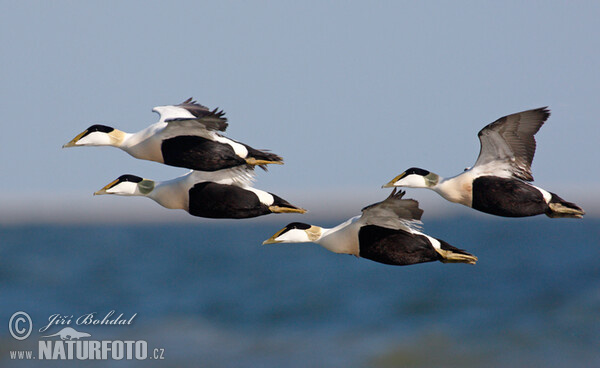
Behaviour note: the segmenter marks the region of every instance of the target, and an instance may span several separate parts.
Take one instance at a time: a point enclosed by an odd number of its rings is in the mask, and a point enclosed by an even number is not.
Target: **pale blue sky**
[[[599,203],[597,193],[600,132],[596,108],[600,100],[600,2],[515,1],[421,2],[217,2],[181,1],[157,2],[5,1],[0,10],[0,99],[3,113],[0,139],[2,183],[0,218],[7,219],[19,204],[33,212],[61,212],[57,207],[79,208],[79,214],[108,210],[117,205],[139,205],[164,217],[170,214],[147,199],[92,197],[91,193],[125,172],[162,181],[183,174],[185,170],[137,160],[112,147],[61,149],[61,145],[93,123],[104,123],[132,133],[156,121],[152,106],[181,102],[191,96],[209,107],[223,107],[229,118],[228,136],[258,148],[268,148],[284,157],[286,164],[259,174],[256,187],[276,193],[316,214],[349,196],[345,204],[357,209],[388,194],[380,186],[410,166],[419,166],[449,177],[474,163],[480,146],[475,133],[486,124],[506,114],[548,105],[553,114],[537,136],[538,147],[533,167],[536,184],[568,198]],[[409,196],[449,207],[432,193],[411,190]]]

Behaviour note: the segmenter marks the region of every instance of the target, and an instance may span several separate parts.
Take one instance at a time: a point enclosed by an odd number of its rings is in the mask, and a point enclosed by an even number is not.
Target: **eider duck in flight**
[[[442,178],[436,174],[419,168],[410,168],[382,187],[407,187],[432,189],[449,201],[462,204],[480,211],[498,216],[513,217],[522,217],[543,214],[553,218],[562,217],[581,218],[585,212],[575,204],[565,201],[557,195],[528,183],[532,181],[531,164],[535,153],[536,143],[534,136],[550,115],[549,110],[545,107],[513,114],[501,118],[483,128],[478,134],[480,142],[480,151],[479,156],[473,167],[465,169],[463,173],[447,179]]]
[[[418,202],[411,199],[402,199],[404,192],[397,192],[395,188],[390,196],[383,201],[363,208],[361,216],[356,216],[333,228],[329,229],[297,222],[291,223],[267,240],[262,244],[314,242],[330,251],[343,254],[350,254],[384,264],[395,265],[408,265],[425,262],[438,261],[446,263],[464,263],[475,264],[478,258],[462,250],[454,247],[444,241],[425,234],[419,231],[420,219],[423,212],[418,206]]]
[[[294,206],[285,200],[273,194],[250,187],[251,170],[234,168],[215,172],[208,172],[191,171],[187,174],[169,181],[158,182],[133,175],[123,175],[93,194],[113,194],[127,196],[145,196],[152,199],[164,207],[171,209],[182,209],[194,216],[209,218],[228,218],[235,219],[250,218],[275,213],[306,213],[304,209]]]
[[[120,148],[136,158],[159,162],[172,166],[188,168],[193,170],[208,171],[214,171],[244,165],[258,165],[264,169],[266,164],[283,164],[283,159],[275,154],[255,149],[247,145],[228,138],[218,133],[226,130],[228,124],[223,111],[211,110],[190,98],[178,105],[160,106],[154,107],[152,111],[160,115],[159,121],[136,133],[130,134],[105,125],[92,125],[63,146],[63,148],[78,146],[112,146]]]

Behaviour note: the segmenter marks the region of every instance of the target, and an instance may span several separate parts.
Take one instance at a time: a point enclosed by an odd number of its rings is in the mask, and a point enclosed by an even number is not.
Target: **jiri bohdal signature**
[[[138,313],[135,313],[128,318],[122,313],[115,317],[115,310],[111,310],[101,318],[99,317],[97,312],[95,312],[84,314],[74,319],[74,315],[53,314],[48,317],[49,323],[43,327],[39,329],[39,332],[44,332],[53,326],[66,326],[74,324],[79,326],[83,325],[87,326],[92,325],[131,325]]]

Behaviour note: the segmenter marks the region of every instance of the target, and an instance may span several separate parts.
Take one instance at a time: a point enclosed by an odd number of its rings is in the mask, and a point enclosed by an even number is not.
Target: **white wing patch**
[[[535,186],[531,184],[528,184],[535,188],[539,191],[540,191],[543,196],[544,199],[546,203],[549,203],[552,197],[552,194],[545,190],[539,187]]]
[[[492,161],[485,164],[476,166],[473,167],[460,175],[470,175],[471,181],[479,177],[491,175],[504,178],[513,178],[513,169],[510,163],[505,161]]]
[[[243,145],[225,137],[215,134],[214,140],[220,143],[222,143],[230,145],[233,149],[236,155],[237,155],[243,158],[247,158],[248,152],[247,148]]]
[[[160,116],[159,122],[164,122],[168,120],[175,119],[196,119],[196,117],[184,108],[176,106],[169,105],[167,106],[160,106],[154,107],[152,111],[158,113]]]
[[[434,249],[439,250],[441,250],[441,243],[436,239],[430,236],[425,234],[420,234],[426,237],[430,242]]]
[[[193,170],[188,173],[190,182],[192,186],[198,183],[209,181],[220,184],[233,185],[239,186],[244,188],[252,184],[255,178],[255,173],[253,169],[250,169],[245,166],[219,170],[213,172],[195,171]]]
[[[242,188],[249,191],[250,191],[256,194],[259,198],[260,202],[268,206],[272,205],[274,203],[274,199],[272,195],[270,193],[254,188],[247,186]]]

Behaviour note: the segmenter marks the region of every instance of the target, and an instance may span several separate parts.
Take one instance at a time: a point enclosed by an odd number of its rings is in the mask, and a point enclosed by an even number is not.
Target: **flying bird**
[[[474,165],[456,176],[445,179],[436,174],[426,170],[414,167],[408,169],[382,187],[398,187],[427,188],[433,190],[449,201],[461,204],[489,214],[507,217],[523,217],[544,214],[553,218],[563,217],[580,218],[586,213],[580,207],[573,203],[565,201],[557,195],[529,183],[533,181],[531,170],[531,164],[535,153],[536,143],[534,136],[550,115],[547,106],[505,116],[486,126],[478,134],[480,142],[480,153]]]
[[[123,175],[93,194],[95,195],[110,194],[126,196],[144,196],[152,199],[164,207],[171,209],[182,209],[194,216],[209,218],[226,218],[237,219],[250,218],[275,213],[303,213],[307,211],[295,206],[274,194],[251,187],[252,176],[253,170],[242,168],[233,168],[214,172],[207,172],[191,171],[185,175],[172,180],[159,182],[132,175]]]
[[[296,222],[291,223],[266,240],[262,244],[314,242],[320,245],[326,249],[335,253],[350,254],[384,264],[395,265],[408,265],[425,262],[440,261],[446,263],[464,263],[475,264],[478,258],[463,250],[456,248],[444,241],[425,234],[419,231],[423,211],[418,206],[418,202],[411,199],[403,199],[404,191],[396,192],[395,188],[388,198],[383,201],[366,207],[362,209],[362,215],[356,216],[333,228],[327,228]]]
[[[97,124],[91,126],[63,146],[62,148],[80,146],[112,146],[120,148],[135,158],[159,162],[172,166],[187,168],[202,171],[214,171],[244,165],[259,166],[266,170],[266,164],[283,164],[283,159],[278,155],[262,150],[255,149],[245,144],[223,136],[218,132],[224,132],[228,125],[224,112],[217,109],[211,110],[190,98],[180,104],[154,107],[152,111],[160,115],[159,121],[136,133],[126,133],[112,127]]]

